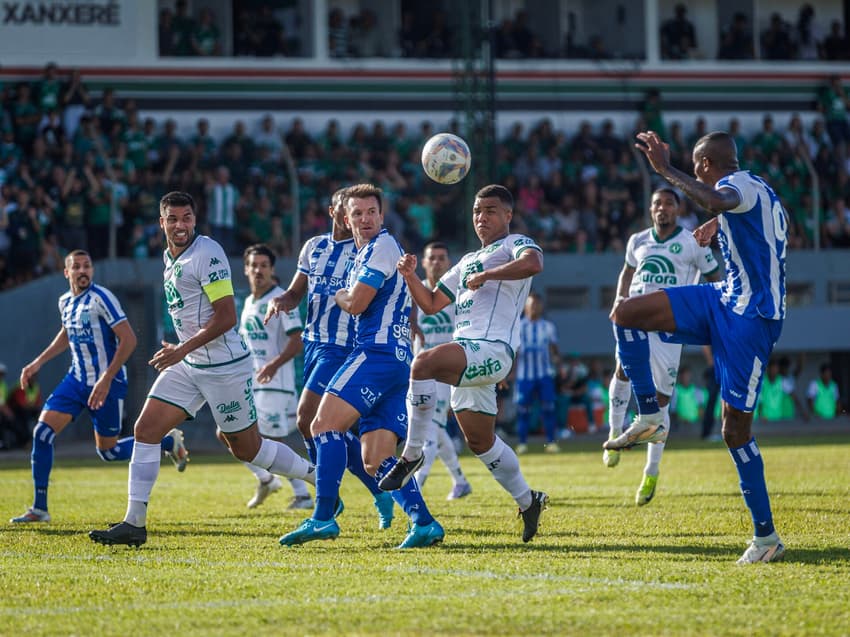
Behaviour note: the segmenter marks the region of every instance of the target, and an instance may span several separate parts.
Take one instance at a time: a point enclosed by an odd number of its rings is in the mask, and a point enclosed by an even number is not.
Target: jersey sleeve
[[[294,332],[303,330],[303,326],[298,309],[277,315],[281,318],[281,326],[284,333],[288,335]]]
[[[532,249],[542,253],[542,249],[538,246],[534,240],[524,235],[518,234],[514,234],[507,237],[503,245],[509,249],[513,260],[518,259],[523,252],[529,249]]]
[[[219,244],[211,240],[207,244],[203,257],[197,260],[197,275],[203,290],[211,303],[225,297],[234,295],[229,262],[223,250]]]
[[[377,239],[371,251],[360,265],[355,276],[355,281],[362,282],[374,288],[378,289],[383,285],[384,281],[394,273],[401,254],[393,239],[386,234]]]
[[[816,399],[818,391],[817,382],[813,380],[809,384],[807,392],[807,397],[812,399]]]
[[[709,246],[699,246],[695,241],[696,247],[696,266],[703,275],[709,275],[715,273],[719,268],[719,264],[714,257],[713,253]]]
[[[437,288],[445,294],[453,304],[456,300],[456,292],[457,292],[460,280],[460,265],[462,261],[450,268],[450,270],[443,275],[437,284]]]
[[[725,212],[734,213],[744,213],[750,211],[756,204],[758,196],[754,183],[744,172],[738,172],[727,176],[718,181],[715,187],[715,191],[724,188],[730,188],[735,190],[740,195],[740,202],[738,206]]]
[[[635,255],[636,245],[636,239],[637,235],[634,234],[629,237],[627,244],[625,257],[625,261],[626,265],[634,269],[636,269],[638,265],[637,260]]]
[[[111,291],[98,286],[91,289],[97,302],[98,311],[100,315],[111,328],[121,322],[127,320],[124,312],[118,300]]]
[[[309,258],[316,240],[315,236],[304,243],[298,257],[297,266],[297,271],[301,273],[309,276],[310,270]]]

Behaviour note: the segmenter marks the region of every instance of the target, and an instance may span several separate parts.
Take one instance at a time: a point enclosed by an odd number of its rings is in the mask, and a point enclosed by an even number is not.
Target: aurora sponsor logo
[[[637,271],[636,275],[641,282],[667,286],[673,286],[677,285],[677,279],[675,267],[669,259],[660,255],[650,255],[642,261]]]

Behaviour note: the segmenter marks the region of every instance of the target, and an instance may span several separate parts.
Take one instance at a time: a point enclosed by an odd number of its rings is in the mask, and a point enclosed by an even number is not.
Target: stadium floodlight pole
[[[294,161],[289,150],[288,146],[284,143],[282,153],[282,158],[286,166],[288,176],[290,183],[290,196],[292,200],[291,249],[293,255],[298,256],[300,249],[300,227],[301,223],[300,214],[300,192],[297,171]]]

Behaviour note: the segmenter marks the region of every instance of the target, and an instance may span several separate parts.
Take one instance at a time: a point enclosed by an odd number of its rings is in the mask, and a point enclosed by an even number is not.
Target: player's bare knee
[[[434,377],[433,360],[434,358],[429,351],[423,351],[415,357],[411,365],[410,377],[414,380],[426,380]]]

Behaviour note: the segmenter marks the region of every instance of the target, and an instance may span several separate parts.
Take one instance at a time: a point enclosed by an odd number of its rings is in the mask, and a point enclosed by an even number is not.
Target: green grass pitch
[[[284,549],[276,539],[299,524],[306,512],[287,512],[288,486],[255,511],[245,509],[255,480],[239,463],[222,457],[195,457],[183,475],[164,462],[149,508],[148,543],[139,549],[94,545],[85,533],[121,518],[125,509],[127,466],[57,459],[51,483],[52,524],[12,526],[6,520],[22,512],[32,496],[27,462],[2,460],[0,474],[0,635],[491,635],[850,635],[850,466],[847,437],[764,438],[761,443],[776,522],[788,550],[783,563],[742,567],[735,564],[752,532],[733,465],[722,445],[672,440],[663,461],[656,499],[643,509],[633,504],[645,456],[643,449],[628,452],[617,469],[603,468],[598,442],[568,443],[566,452],[556,455],[532,453],[520,459],[532,487],[545,490],[552,496],[537,539],[524,546],[514,504],[468,451],[462,461],[475,490],[464,500],[446,502],[450,480],[438,462],[424,490],[430,506],[447,531],[444,545],[402,553],[392,548],[402,540],[407,525],[400,510],[391,530],[379,531],[370,495],[348,474],[341,490],[346,503],[340,539]]]

